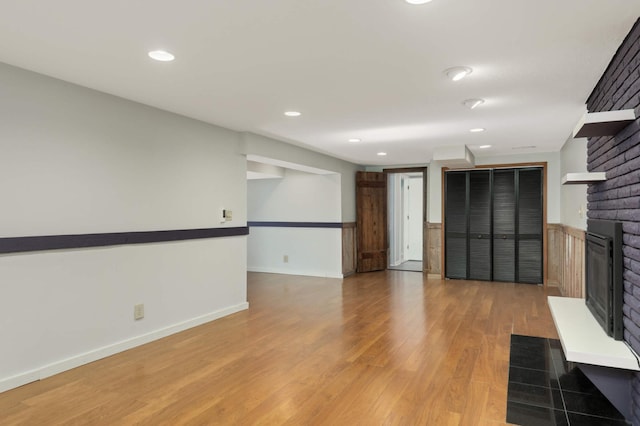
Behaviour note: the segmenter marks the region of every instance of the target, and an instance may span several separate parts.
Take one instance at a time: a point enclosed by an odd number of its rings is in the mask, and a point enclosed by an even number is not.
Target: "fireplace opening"
[[[622,252],[622,226],[620,222],[601,220],[588,220],[585,249],[586,279],[586,304],[592,314],[608,335],[617,340],[623,340],[623,288],[622,269],[623,265]]]

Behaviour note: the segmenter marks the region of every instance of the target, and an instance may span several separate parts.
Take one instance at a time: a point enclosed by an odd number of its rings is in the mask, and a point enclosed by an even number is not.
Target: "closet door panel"
[[[516,203],[515,170],[495,170],[493,177],[493,277],[495,281],[515,282],[515,278],[516,263],[516,247],[515,243],[516,223]]]
[[[491,259],[490,255],[491,251],[491,242],[489,237],[485,238],[471,237],[469,241],[470,254],[469,271],[469,279],[476,280],[483,280],[487,281],[491,280]]]
[[[527,240],[523,239],[519,241],[518,253],[519,251],[518,266],[519,282],[523,283],[538,284],[542,283],[542,244],[541,240]]]
[[[518,262],[517,271],[519,282],[532,283],[542,283],[542,243],[543,237],[542,232],[543,228],[542,173],[541,169],[519,169],[518,186]]]
[[[468,279],[483,280],[491,280],[491,171],[487,170],[469,172],[469,267]]]
[[[467,172],[447,172],[445,175],[445,224],[445,276],[450,278],[467,279],[467,273]]]
[[[466,254],[467,250],[467,239],[466,238],[449,238],[447,242],[446,275],[447,278],[458,279],[467,279],[467,258]]]

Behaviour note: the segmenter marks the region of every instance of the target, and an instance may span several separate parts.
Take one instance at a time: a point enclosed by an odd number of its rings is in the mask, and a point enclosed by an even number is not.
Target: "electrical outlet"
[[[137,304],[135,305],[134,306],[134,320],[139,320],[143,318],[144,318],[144,304]]]
[[[284,263],[288,263],[289,261],[289,257],[288,255],[284,255],[283,257],[283,261]]]

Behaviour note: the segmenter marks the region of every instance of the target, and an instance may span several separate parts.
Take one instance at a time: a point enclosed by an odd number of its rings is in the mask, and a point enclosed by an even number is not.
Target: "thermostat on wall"
[[[219,220],[220,218],[220,223],[222,223],[233,220],[232,219],[232,211],[227,209],[221,209],[220,211],[220,215]]]

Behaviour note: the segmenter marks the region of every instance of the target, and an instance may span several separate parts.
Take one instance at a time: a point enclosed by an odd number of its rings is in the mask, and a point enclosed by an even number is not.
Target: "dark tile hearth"
[[[511,335],[509,378],[507,404],[507,422],[523,426],[566,425],[577,425],[584,426],[629,425],[618,411],[600,392],[575,364],[566,361],[559,340],[517,335]]]

